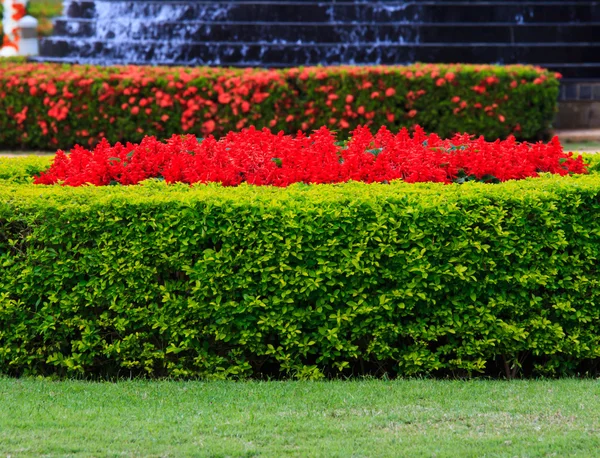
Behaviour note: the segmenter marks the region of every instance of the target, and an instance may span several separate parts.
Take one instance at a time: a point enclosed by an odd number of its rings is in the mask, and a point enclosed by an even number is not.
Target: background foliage
[[[209,134],[220,135],[252,125],[290,132],[298,130],[311,131],[324,125],[346,134],[360,124],[377,128],[384,124],[392,130],[418,125],[443,137],[451,137],[457,132],[483,135],[490,141],[513,134],[519,139],[535,140],[545,136],[556,111],[559,82],[554,74],[538,68],[523,66],[426,65],[418,64],[406,67],[322,67],[279,70],[210,68],[124,67],[101,67],[30,63],[18,60],[3,60],[0,67],[0,147],[31,149],[71,148],[75,144],[95,145],[100,139],[139,142],[146,134],[166,138],[173,134],[190,133],[203,137]]]
[[[63,4],[63,0],[30,0],[27,7],[28,13],[38,19],[38,33],[42,36],[47,36],[51,34],[53,29],[52,18],[59,16],[62,12]],[[2,2],[0,2],[0,43],[2,42],[3,38],[2,18],[3,12]]]

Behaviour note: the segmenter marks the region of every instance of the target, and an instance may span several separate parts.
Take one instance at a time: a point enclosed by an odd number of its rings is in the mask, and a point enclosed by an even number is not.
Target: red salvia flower
[[[243,182],[258,185],[286,186],[295,183],[337,183],[351,180],[369,182],[387,182],[398,179],[408,182],[461,182],[466,178],[482,181],[502,181],[535,177],[544,172],[566,175],[572,173],[587,173],[583,159],[564,152],[557,137],[549,143],[518,143],[513,136],[504,141],[486,142],[483,137],[475,139],[464,133],[448,140],[433,134],[428,135],[417,125],[412,136],[404,128],[395,135],[383,126],[374,136],[366,126],[355,129],[347,142],[338,142],[333,132],[323,127],[309,135],[300,132],[295,136],[273,133],[267,129],[258,130],[253,127],[230,133],[218,140],[211,136],[201,141],[192,135],[175,135],[165,142],[147,136],[140,144],[110,144],[104,139],[91,151],[77,145],[68,155],[58,151],[49,170],[34,179],[37,184],[61,183],[68,186],[121,184],[125,185],[136,184],[146,179],[163,177],[167,182],[201,183],[218,182],[226,186],[236,186]],[[214,121],[210,120],[203,124],[206,131],[215,129]],[[80,131],[81,136],[89,136],[88,132]],[[339,124],[344,127],[346,122],[343,118]]]

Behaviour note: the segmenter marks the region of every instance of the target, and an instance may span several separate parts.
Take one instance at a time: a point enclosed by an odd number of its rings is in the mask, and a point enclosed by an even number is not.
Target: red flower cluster
[[[416,64],[409,66],[355,66],[296,68],[275,70],[198,67],[193,68],[128,66],[102,67],[9,61],[0,64],[0,146],[10,149],[53,149],[69,147],[77,142],[93,147],[105,137],[109,142],[126,141],[140,142],[147,135],[167,137],[175,133],[221,136],[253,125],[291,132],[299,130],[309,132],[324,125],[346,134],[360,125],[373,127],[385,125],[394,130],[419,124],[430,131],[449,136],[456,132],[473,131],[489,139],[504,138],[513,133],[519,139],[539,138],[553,119],[559,83],[552,73],[537,67],[446,64]]]
[[[58,152],[50,169],[34,180],[38,184],[86,185],[135,184],[149,178],[163,178],[168,182],[198,183],[219,182],[226,186],[234,186],[244,182],[256,185],[286,186],[295,183],[338,183],[347,181],[384,182],[401,179],[407,182],[441,182],[445,183],[471,181],[496,182],[537,176],[541,171],[565,175],[571,173],[586,173],[586,167],[581,158],[563,152],[562,146],[556,137],[548,144],[519,143],[512,137],[504,141],[486,142],[482,137],[475,139],[465,133],[445,140],[434,134],[427,135],[420,127],[416,127],[413,136],[405,128],[395,135],[383,126],[374,136],[367,127],[357,127],[347,142],[337,142],[334,134],[324,127],[308,135],[300,132],[295,136],[272,133],[269,129],[258,130],[252,127],[238,132],[231,132],[219,140],[211,136],[205,139],[198,139],[193,135],[174,136],[164,143],[153,137],[146,137],[140,144],[110,145],[105,139],[93,151],[77,146],[67,155],[62,150]]]

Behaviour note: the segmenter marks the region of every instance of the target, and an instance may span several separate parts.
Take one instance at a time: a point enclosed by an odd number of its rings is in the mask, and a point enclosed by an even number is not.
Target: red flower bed
[[[256,185],[286,186],[295,183],[338,183],[351,180],[369,182],[387,182],[398,179],[408,182],[441,182],[445,183],[471,181],[496,182],[537,176],[541,172],[548,172],[562,175],[587,172],[581,156],[573,158],[571,153],[565,154],[557,137],[547,144],[519,143],[512,137],[504,141],[486,142],[482,137],[477,139],[465,134],[444,140],[434,134],[426,135],[419,126],[411,136],[405,128],[395,135],[383,126],[374,136],[367,127],[356,128],[347,142],[339,142],[331,131],[323,127],[309,135],[300,132],[295,136],[271,133],[268,129],[259,130],[252,128],[230,133],[218,140],[213,137],[198,140],[194,135],[174,136],[164,143],[153,137],[147,137],[139,144],[111,145],[105,140],[91,151],[77,145],[68,155],[59,150],[50,169],[34,180],[38,184],[63,184],[73,186],[85,185],[136,184],[148,178],[163,178],[168,182],[201,183],[218,182],[226,186],[234,186],[244,182]]]
[[[417,64],[409,66],[322,67],[273,70],[255,69],[152,67],[107,67],[52,64],[0,59],[0,149],[55,149],[69,147],[78,142],[92,148],[105,137],[109,142],[126,141],[140,142],[147,134],[164,138],[176,133],[187,133],[199,136],[218,136],[252,126],[295,132],[299,130],[310,132],[324,125],[347,134],[361,124],[376,128],[384,124],[394,131],[416,125],[446,137],[456,132],[472,132],[490,139],[506,138],[511,134],[522,140],[536,140],[544,136],[555,115],[559,86],[558,75],[537,67],[515,65],[505,66],[447,64]]]

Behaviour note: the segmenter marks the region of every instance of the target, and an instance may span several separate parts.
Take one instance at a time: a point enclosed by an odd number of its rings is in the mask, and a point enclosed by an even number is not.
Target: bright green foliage
[[[12,158],[0,157],[0,181],[19,183],[31,183],[33,175],[35,175],[49,168],[53,158],[50,156],[43,157],[31,156],[23,156],[25,157]]]
[[[522,363],[527,373],[555,375],[585,371],[600,355],[600,175],[561,177],[552,176],[494,185],[383,184],[295,185],[285,189],[268,187],[170,186],[154,180],[137,187],[50,187],[0,182],[0,371],[9,374],[39,374],[116,376],[130,373],[157,376],[224,378],[275,376],[305,378],[366,373],[397,375],[503,373],[513,377]]]

